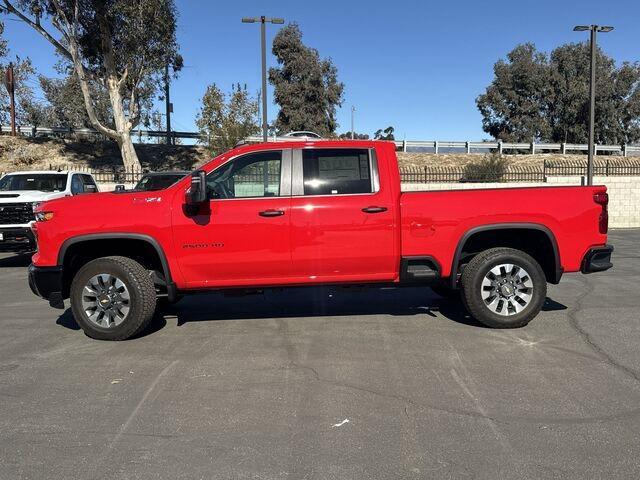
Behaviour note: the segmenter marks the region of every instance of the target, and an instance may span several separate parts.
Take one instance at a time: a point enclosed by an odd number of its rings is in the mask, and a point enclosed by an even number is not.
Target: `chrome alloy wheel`
[[[111,328],[120,325],[127,317],[130,310],[130,294],[125,284],[118,278],[110,274],[99,274],[89,279],[82,292],[82,308],[90,321],[101,328]]]
[[[528,273],[521,267],[511,264],[499,264],[488,271],[483,279],[481,289],[481,295],[485,305],[488,309],[497,314],[505,316],[514,315],[521,312],[528,306],[531,301],[533,292],[533,283]]]

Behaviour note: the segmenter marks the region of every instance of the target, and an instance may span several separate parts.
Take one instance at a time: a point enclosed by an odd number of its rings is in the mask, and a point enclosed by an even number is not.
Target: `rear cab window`
[[[72,175],[71,186],[71,192],[73,195],[77,195],[85,193],[93,193],[97,192],[97,186],[91,175],[85,174],[79,174],[77,173]]]

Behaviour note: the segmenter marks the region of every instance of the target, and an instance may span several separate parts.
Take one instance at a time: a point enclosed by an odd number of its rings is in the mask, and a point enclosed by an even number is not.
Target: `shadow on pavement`
[[[80,327],[75,320],[73,316],[70,307],[64,311],[64,313],[57,318],[56,324],[72,330],[80,330]]]
[[[424,288],[385,288],[339,289],[324,287],[307,287],[273,292],[267,291],[263,294],[234,298],[226,298],[219,294],[203,294],[185,298],[179,303],[168,308],[164,314],[177,316],[178,326],[191,322],[275,318],[285,318],[327,316],[387,315],[401,316],[426,315],[436,318],[438,313],[447,319],[462,324],[482,328],[487,328],[469,315],[458,298],[444,299]],[[547,297],[543,306],[542,311],[566,310],[566,306]]]
[[[30,266],[32,254],[13,254],[8,256],[0,258],[0,268],[22,267],[26,267]]]
[[[362,288],[298,287],[300,288],[266,290],[260,294],[240,296],[225,296],[219,293],[200,294],[189,296],[157,313],[148,327],[136,337],[143,337],[160,330],[167,324],[166,317],[176,317],[178,326],[193,322],[245,320],[278,318],[375,315],[412,316],[417,315],[427,315],[437,319],[436,313],[454,322],[479,328],[488,328],[469,316],[458,298],[444,299],[423,288],[380,288],[370,287]],[[72,330],[80,329],[73,317],[71,309],[67,309],[57,320],[57,324]],[[566,310],[566,306],[547,297],[542,311]]]
[[[137,335],[130,338],[140,338],[158,331],[165,327],[167,322],[166,321],[162,314],[156,313],[151,323],[147,327],[147,328]],[[76,321],[73,316],[71,309],[67,308],[62,315],[60,315],[56,321],[56,324],[68,329],[77,331],[82,329],[81,328]]]

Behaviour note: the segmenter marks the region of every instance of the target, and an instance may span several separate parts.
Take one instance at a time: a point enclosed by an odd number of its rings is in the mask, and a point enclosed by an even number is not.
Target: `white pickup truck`
[[[0,252],[31,252],[36,250],[36,242],[30,227],[34,217],[33,210],[39,203],[63,197],[87,193],[94,193],[98,191],[96,183],[91,174],[85,172],[69,171],[24,171],[6,174],[0,178]]]

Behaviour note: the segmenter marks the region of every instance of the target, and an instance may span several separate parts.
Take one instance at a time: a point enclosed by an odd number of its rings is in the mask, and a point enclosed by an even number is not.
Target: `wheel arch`
[[[559,282],[563,272],[557,240],[552,230],[543,224],[533,223],[500,223],[477,226],[469,229],[461,236],[456,247],[452,263],[451,273],[449,281],[452,288],[457,288],[459,272],[465,248],[473,239],[482,234],[486,235],[493,232],[530,230],[535,232],[539,235],[543,235],[548,241],[553,254],[553,263],[545,262],[539,262],[543,268],[548,282],[555,284]],[[508,244],[502,245],[495,244],[494,246],[514,246]]]
[[[157,240],[149,235],[133,233],[112,232],[108,233],[90,234],[82,235],[68,239],[63,243],[58,253],[57,260],[58,265],[63,266],[68,265],[73,254],[83,248],[87,248],[91,246],[105,245],[105,242],[110,242],[110,249],[93,258],[116,254],[131,257],[131,252],[122,252],[118,250],[124,245],[131,245],[135,243],[140,246],[144,245],[147,250],[147,255],[151,252],[155,253],[155,258],[149,259],[155,264],[156,261],[164,277],[167,287],[167,292],[171,298],[176,294],[176,290],[167,258],[163,248]],[[65,275],[68,281],[63,282],[66,284],[70,281],[68,277],[73,272],[73,268],[68,273],[65,268]]]

